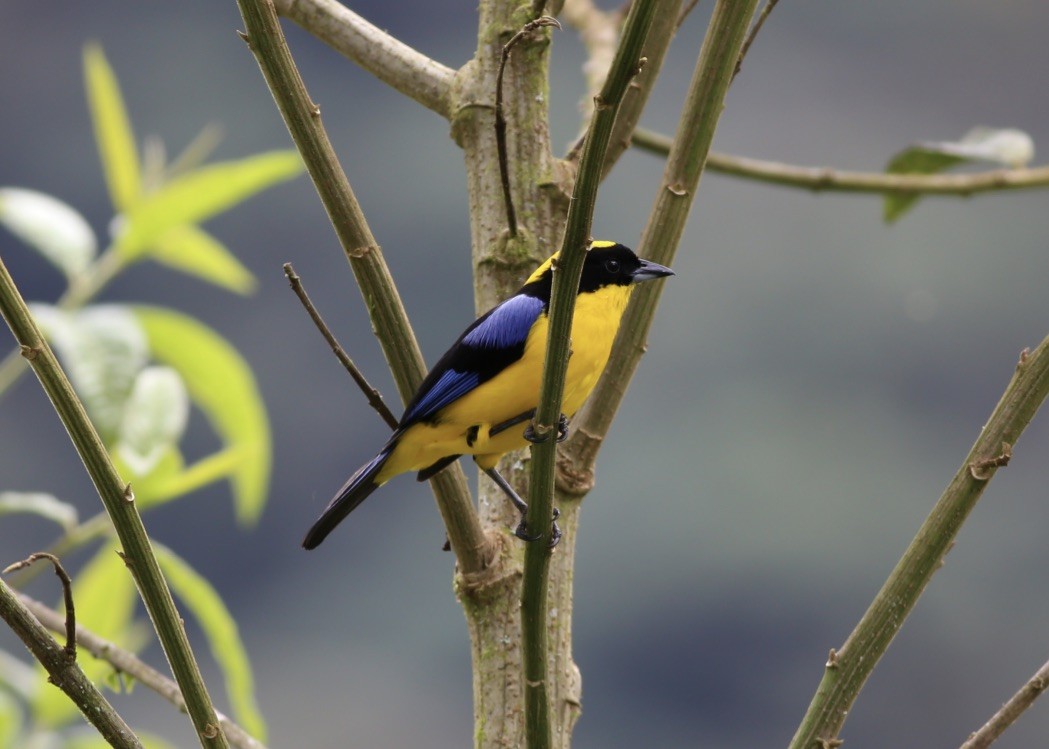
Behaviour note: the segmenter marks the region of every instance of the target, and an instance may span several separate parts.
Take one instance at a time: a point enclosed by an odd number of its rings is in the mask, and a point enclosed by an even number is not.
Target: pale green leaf
[[[174,368],[183,378],[192,400],[203,412],[233,457],[235,465],[230,476],[238,518],[243,522],[255,522],[263,507],[270,473],[271,443],[267,416],[251,370],[238,352],[214,331],[193,318],[168,309],[141,306],[133,308],[146,333],[154,358]]]
[[[241,202],[270,186],[298,175],[302,169],[301,159],[296,151],[274,151],[235,161],[215,163],[177,176],[143,199],[127,215],[116,241],[116,249],[126,259],[133,259],[153,250],[159,239],[170,230],[180,226],[199,223]]]
[[[123,417],[117,433],[116,450],[137,478],[148,475],[168,450],[179,443],[187,425],[189,413],[189,403],[185,386],[177,371],[165,366],[149,366],[139,372],[125,405]]]
[[[22,732],[23,718],[21,706],[8,694],[0,689],[0,749],[14,749],[18,746],[17,741]]]
[[[936,174],[960,165],[976,162],[987,162],[1020,169],[1034,158],[1034,142],[1028,134],[1018,129],[1004,128],[975,127],[957,141],[925,142],[912,145],[894,155],[886,166],[886,172],[896,174]],[[883,213],[886,223],[892,223],[913,207],[922,196],[920,193],[886,193],[883,205]]]
[[[138,506],[143,510],[183,496],[212,483],[229,477],[237,471],[241,464],[240,453],[234,448],[226,448],[195,462],[188,467],[184,467],[182,456],[173,446],[161,459],[152,472],[146,477],[135,482],[134,489]],[[123,473],[124,464],[118,460],[118,469]]]
[[[128,641],[133,630],[132,623],[137,594],[131,573],[117,554],[112,543],[106,543],[99,550],[94,558],[74,577],[73,590],[77,622],[101,637],[125,647],[130,647]],[[67,723],[79,715],[77,708],[64,693],[56,689],[44,689],[39,692],[33,702],[33,716],[44,725],[53,727]],[[86,657],[77,660],[86,675],[97,684],[114,668],[104,661]]]
[[[99,44],[88,44],[84,51],[85,83],[90,111],[104,175],[112,203],[118,212],[127,212],[141,197],[141,182],[140,165],[132,130],[117,80]]]
[[[41,689],[46,687],[46,674],[37,668],[35,661],[31,664],[17,657],[5,650],[0,650],[0,685],[24,701],[29,702],[37,693]],[[27,652],[23,649],[22,653],[29,657]],[[0,689],[0,694],[4,693],[4,689]]]
[[[128,307],[113,305],[100,305],[85,308],[79,311],[64,311],[52,306],[32,304],[33,315],[60,357],[78,394],[105,443],[111,444],[123,418],[125,405],[139,372],[148,360],[149,343],[137,319]]]
[[[0,189],[0,223],[20,239],[39,253],[71,279],[85,270],[97,254],[97,242],[94,232],[82,215],[66,203],[50,195],[29,189],[9,187]]]
[[[228,696],[236,720],[253,736],[265,741],[265,724],[256,704],[251,667],[234,619],[211,584],[172,551],[157,543],[155,547],[157,559],[175,595],[183,602],[200,626],[208,642],[210,650],[224,676]]]
[[[194,225],[185,225],[171,229],[158,238],[150,257],[155,260],[168,266],[196,276],[237,293],[244,294],[254,291],[256,284],[254,276],[223,244],[210,234]]]
[[[62,501],[50,494],[38,492],[22,492],[6,491],[0,493],[0,515],[15,513],[28,513],[35,514],[58,523],[64,530],[70,530],[78,524],[78,514],[76,508],[72,505]]]

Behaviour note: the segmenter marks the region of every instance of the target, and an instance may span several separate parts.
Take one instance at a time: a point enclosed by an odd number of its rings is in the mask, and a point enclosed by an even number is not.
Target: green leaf
[[[246,294],[255,290],[256,280],[247,268],[217,239],[196,225],[185,225],[171,229],[158,238],[150,258],[168,266],[199,277],[239,294]]]
[[[69,531],[77,525],[78,515],[76,508],[70,504],[59,500],[51,494],[35,492],[21,492],[8,491],[0,493],[0,516],[13,513],[32,513],[53,521],[60,525],[64,530]]]
[[[6,650],[0,650],[0,683],[5,689],[25,702],[29,701],[43,688],[47,688],[46,677],[42,670],[37,668],[35,661],[31,664],[16,657]],[[0,694],[4,694],[5,690],[0,688]]]
[[[97,305],[73,312],[47,305],[33,304],[33,315],[63,361],[75,388],[105,443],[111,445],[123,419],[125,406],[139,372],[147,363],[149,344],[139,322],[129,308],[116,305]]]
[[[116,250],[127,260],[135,259],[152,250],[163,235],[176,227],[199,223],[243,201],[264,189],[298,175],[302,169],[301,159],[296,151],[285,150],[260,154],[237,161],[215,163],[177,176],[139,202],[126,216],[127,220],[116,240]]]
[[[118,212],[127,212],[138,200],[142,193],[140,167],[132,130],[117,80],[99,45],[90,43],[84,49],[85,86],[103,171],[112,203]]]
[[[926,142],[915,144],[893,155],[886,168],[886,172],[894,174],[935,174],[960,165],[975,162],[990,162],[1012,168],[1020,168],[1030,162],[1034,155],[1034,142],[1027,133],[1017,129],[978,127],[972,129],[959,140],[952,142]],[[891,224],[913,207],[922,196],[918,193],[900,194],[886,194],[883,205],[884,220]]]
[[[97,240],[90,226],[80,213],[64,202],[44,193],[28,189],[9,187],[0,189],[0,223],[25,243],[34,249],[71,279],[85,270],[97,255]]]
[[[73,589],[77,623],[106,639],[126,647],[133,631],[132,621],[137,595],[131,574],[110,543],[105,543],[96,555],[74,578]],[[77,707],[58,689],[48,688],[40,691],[33,702],[33,713],[36,720],[49,727],[60,726],[79,717]],[[104,661],[81,657],[78,662],[85,673],[94,683],[100,683],[114,668]]]
[[[228,696],[236,719],[250,734],[264,741],[266,729],[264,721],[256,705],[251,667],[234,619],[211,584],[173,552],[160,544],[155,544],[155,550],[158,562],[174,593],[184,603],[200,626],[208,642],[210,649],[224,676]]]
[[[13,749],[18,745],[17,741],[22,731],[23,721],[23,716],[21,707],[11,696],[0,689],[0,748],[7,749]]]
[[[242,522],[255,522],[263,509],[270,471],[271,443],[267,416],[251,370],[241,356],[218,334],[195,319],[171,310],[155,307],[136,306],[134,310],[146,333],[154,358],[178,371],[186,385],[192,400],[203,412],[231,454],[230,475],[238,519]]]
[[[241,463],[240,453],[234,448],[223,449],[185,468],[182,456],[173,446],[162,458],[154,470],[146,478],[135,481],[134,490],[138,506],[144,510],[185,495],[207,485],[228,477],[238,469]],[[123,471],[124,464],[118,460],[118,470]]]
[[[177,445],[185,430],[189,414],[189,403],[185,387],[179,374],[168,366],[149,366],[139,372],[125,405],[123,417],[118,430],[116,450],[135,476],[147,476],[169,449]]]

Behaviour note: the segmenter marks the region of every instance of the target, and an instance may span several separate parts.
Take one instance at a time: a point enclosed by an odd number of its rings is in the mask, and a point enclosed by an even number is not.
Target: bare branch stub
[[[71,661],[76,659],[76,630],[75,613],[71,578],[65,570],[57,556],[46,552],[36,552],[23,560],[10,565],[2,571],[5,574],[28,567],[38,560],[45,559],[51,562],[56,575],[61,581],[64,599],[66,640],[64,651]]]

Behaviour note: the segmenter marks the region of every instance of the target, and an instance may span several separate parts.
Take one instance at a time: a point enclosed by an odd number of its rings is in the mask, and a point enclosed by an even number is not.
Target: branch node
[[[969,464],[969,471],[973,478],[979,481],[988,481],[993,475],[996,469],[1000,467],[1004,467],[1008,465],[1012,456],[1012,445],[1003,441],[1000,455],[994,457],[973,462]]]
[[[1030,352],[1030,347],[1025,347],[1020,353],[1018,361],[1016,366],[1016,370],[1019,371],[1027,365]]]
[[[816,743],[818,743],[821,749],[836,749],[843,744],[843,740],[835,737],[827,738],[820,737],[815,739]]]
[[[219,736],[220,730],[218,726],[209,722],[204,728],[202,735],[207,739],[213,739]]]
[[[825,668],[830,669],[834,669],[838,668],[838,654],[836,649],[832,648],[829,651],[828,658],[825,665]]]
[[[131,483],[127,483],[124,488],[123,493],[123,497],[125,502],[130,503],[134,503],[135,499],[135,495]]]
[[[41,346],[31,346],[24,344],[20,346],[20,353],[22,357],[29,361],[34,361],[42,351]]]

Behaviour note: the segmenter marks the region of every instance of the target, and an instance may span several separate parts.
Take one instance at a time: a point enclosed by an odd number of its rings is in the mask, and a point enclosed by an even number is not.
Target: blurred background
[[[1035,191],[965,199],[927,199],[895,226],[882,224],[880,199],[776,188],[710,174],[705,177],[645,357],[598,465],[598,486],[586,501],[576,568],[575,653],[585,681],[576,748],[777,746],[788,743],[817,685],[829,647],[840,646],[965,455],[1010,377],[1020,351],[1049,334],[1049,192]],[[463,747],[472,742],[469,646],[439,517],[427,487],[402,478],[364,506],[315,554],[299,549],[301,535],[342,481],[377,449],[388,433],[332,357],[284,282],[280,264],[291,260],[344,345],[392,402],[396,396],[346,262],[306,177],[273,189],[207,225],[259,277],[259,292],[245,299],[145,262],[119,278],[103,298],[170,305],[199,317],[229,339],[254,367],[271,417],[275,451],[270,502],[257,528],[238,528],[224,484],[147,515],[149,530],[213,580],[236,616],[250,651],[273,747]],[[791,0],[774,11],[730,93],[714,149],[801,164],[879,171],[892,153],[915,140],[955,140],[974,125],[1017,126],[1049,145],[1049,5],[1039,0],[991,2]],[[7,0],[0,5],[0,183],[49,192],[78,208],[102,235],[111,217],[82,91],[82,46],[97,39],[118,75],[138,138],[158,134],[175,154],[207,123],[220,123],[226,135],[215,157],[228,160],[291,144],[254,61],[234,31],[243,27],[234,0],[161,3]],[[1036,419],[968,522],[947,561],[862,694],[842,734],[850,747],[957,746],[1049,657],[1047,567],[1049,418]],[[392,92],[290,23],[289,42],[403,294],[428,360],[434,361],[473,316],[463,163],[443,120]],[[94,515],[99,503],[54,413],[28,376],[0,404],[0,488],[49,491]],[[401,3],[366,0],[350,7],[450,67],[466,63],[475,48],[475,2]],[[635,244],[655,195],[662,164],[653,156],[631,152],[618,165],[601,192],[594,234]],[[643,124],[671,134],[711,6],[703,2],[676,40]],[[552,104],[554,142],[566,145],[578,134],[583,55],[572,31],[554,34]],[[52,302],[62,288],[60,275],[4,232],[0,252],[27,298]],[[2,562],[18,560],[53,539],[53,525],[18,517],[0,524]],[[140,688],[133,723],[193,746],[186,718]],[[1045,745],[1049,708],[1038,704],[999,742],[1002,747]],[[210,446],[215,440],[197,414],[189,437]],[[202,656],[221,707],[216,669]]]

